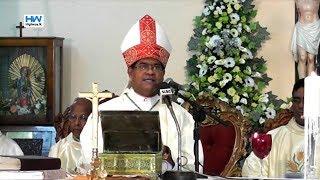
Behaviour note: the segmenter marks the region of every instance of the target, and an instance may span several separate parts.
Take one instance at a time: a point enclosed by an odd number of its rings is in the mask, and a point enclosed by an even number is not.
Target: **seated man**
[[[177,134],[176,125],[168,109],[160,104],[159,87],[163,80],[165,69],[171,50],[171,46],[163,30],[150,15],[146,15],[136,23],[130,30],[123,41],[121,48],[127,67],[127,71],[129,78],[129,86],[120,96],[100,105],[98,110],[113,110],[152,111],[159,111],[162,140],[163,145],[168,146],[172,154],[173,160],[177,159],[178,153]],[[182,135],[182,153],[183,159],[187,163],[185,167],[194,171],[194,160],[193,145],[194,147],[193,135],[194,121],[191,115],[186,110],[176,103],[172,103],[173,108],[179,123]],[[92,123],[87,123],[84,128],[81,134],[81,141],[87,162],[91,162],[92,148]],[[101,126],[101,122],[99,119],[98,146],[99,153],[103,152],[103,142]],[[169,152],[167,149],[164,155],[164,159],[170,162]],[[200,160],[202,163],[202,148],[200,148]],[[174,166],[173,161],[170,166]]]
[[[56,157],[61,159],[61,168],[65,170],[70,173],[74,173],[75,169],[79,162],[82,156],[82,150],[81,145],[79,142],[80,134],[83,128],[86,123],[87,119],[91,112],[92,108],[91,101],[87,99],[83,98],[77,98],[74,102],[70,107],[70,114],[68,114],[68,119],[70,126],[71,133],[66,137],[58,141],[55,145],[50,148],[49,157]]]
[[[7,137],[0,132],[0,155],[9,156],[23,156],[24,154],[18,144],[13,140]]]
[[[268,132],[272,137],[272,148],[270,153],[267,157],[263,159],[262,168],[262,175],[261,172],[261,168],[260,159],[255,156],[253,152],[248,156],[244,163],[242,170],[242,176],[253,177],[261,176],[266,177],[284,177],[291,173],[303,173],[304,155],[304,121],[303,117],[304,99],[304,79],[299,79],[295,84],[293,88],[292,95],[293,102],[292,103],[291,110],[294,116],[287,125],[279,127]]]

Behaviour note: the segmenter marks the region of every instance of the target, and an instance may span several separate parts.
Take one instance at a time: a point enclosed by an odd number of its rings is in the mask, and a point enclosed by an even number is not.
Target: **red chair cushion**
[[[210,175],[218,175],[222,172],[229,161],[233,151],[235,139],[235,132],[234,128],[231,123],[228,127],[220,124],[216,125],[204,126],[200,128],[200,139],[202,143],[203,148],[204,158],[203,173]]]

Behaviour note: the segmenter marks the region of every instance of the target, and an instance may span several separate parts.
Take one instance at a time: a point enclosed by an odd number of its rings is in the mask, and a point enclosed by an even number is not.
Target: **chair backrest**
[[[198,99],[197,102],[206,108],[208,112],[215,113],[219,119],[225,122],[228,126],[223,125],[218,123],[211,117],[207,116],[206,120],[202,124],[200,130],[200,138],[202,143],[204,156],[203,173],[210,175],[218,175],[223,177],[230,176],[241,176],[241,169],[239,159],[243,157],[247,154],[246,150],[247,134],[250,130],[250,126],[249,121],[244,118],[239,111],[234,108],[232,108],[226,103],[214,98],[211,99],[205,98],[202,99]],[[190,108],[184,106],[188,109]]]
[[[70,113],[70,107],[71,106],[67,107],[63,113],[60,113],[55,117],[54,122],[54,127],[56,131],[56,139],[55,137],[56,142],[63,138],[65,138],[70,132],[68,117]]]
[[[220,175],[223,171],[228,163],[233,151],[234,144],[235,140],[235,131],[232,123],[227,126],[220,124],[215,125],[209,124],[211,125],[205,125],[200,128],[200,137],[203,147],[204,154],[204,158],[203,173],[211,175]]]
[[[43,139],[13,139],[20,147],[24,154],[25,155],[34,155],[41,156],[42,154]]]
[[[71,112],[71,105],[67,107],[63,113],[60,113],[55,117],[54,122],[54,128],[55,128],[57,133],[56,134],[56,142],[63,138],[67,137],[71,132],[70,125],[68,118]],[[100,100],[99,103],[100,104],[101,104],[110,100],[118,96],[112,93],[113,94],[111,98],[105,98]],[[111,91],[105,90],[102,92],[109,92]]]
[[[270,119],[266,121],[263,131],[266,132],[267,132],[278,127],[288,124],[288,122],[292,119],[293,115],[293,112],[288,109],[284,109],[279,112],[278,112],[276,117],[274,119]]]

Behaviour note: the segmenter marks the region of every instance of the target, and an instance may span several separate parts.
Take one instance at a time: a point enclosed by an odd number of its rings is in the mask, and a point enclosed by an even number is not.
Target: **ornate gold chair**
[[[270,119],[265,123],[263,131],[266,132],[267,132],[278,127],[285,125],[290,121],[293,116],[293,112],[288,109],[284,109],[280,111],[274,119]]]
[[[68,118],[70,111],[70,107],[71,106],[67,107],[63,113],[59,113],[55,118],[54,121],[54,127],[56,131],[56,142],[57,142],[61,139],[65,138],[71,131],[69,127],[69,122]]]
[[[202,122],[200,129],[200,138],[203,148],[204,157],[203,172],[209,175],[218,175],[223,177],[232,176],[241,176],[241,168],[238,162],[240,159],[246,155],[246,151],[247,133],[249,132],[250,128],[249,122],[243,117],[239,111],[231,107],[226,103],[214,98],[214,99],[203,99],[196,100],[200,104],[205,107],[206,111],[211,112],[216,114],[219,119],[229,125],[227,126],[218,123],[212,118],[207,116],[206,120]],[[190,105],[185,105],[184,108],[190,109]]]

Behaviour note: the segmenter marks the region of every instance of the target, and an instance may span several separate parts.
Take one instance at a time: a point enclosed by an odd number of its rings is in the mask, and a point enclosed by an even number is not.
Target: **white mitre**
[[[137,61],[146,58],[151,58],[159,60],[165,67],[166,65],[172,49],[171,45],[164,31],[158,23],[149,15],[146,15],[140,19],[137,23],[133,25],[125,37],[122,43],[121,47],[121,51],[128,67],[129,67]]]

